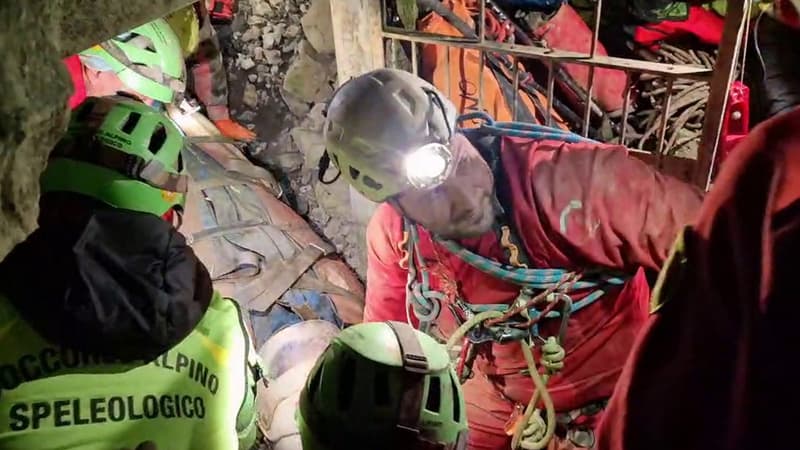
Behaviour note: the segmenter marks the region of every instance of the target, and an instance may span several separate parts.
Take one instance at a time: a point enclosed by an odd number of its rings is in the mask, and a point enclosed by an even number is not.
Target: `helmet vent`
[[[141,35],[139,35],[139,34],[134,31],[128,31],[130,32],[125,32],[118,35],[113,39],[119,41],[123,42],[127,42]]]
[[[351,179],[355,180],[359,178],[360,174],[360,171],[350,166],[349,169],[349,174],[351,178]]]
[[[131,134],[133,132],[141,118],[141,114],[135,112],[131,112],[126,118],[125,122],[122,124],[121,131],[127,134]]]
[[[158,123],[156,127],[152,134],[149,142],[148,149],[154,154],[158,153],[158,152],[163,146],[166,140],[167,136],[166,130],[163,124]]]
[[[441,405],[441,381],[439,377],[433,376],[429,380],[429,384],[428,397],[427,397],[425,409],[431,412],[435,413],[439,413]]]
[[[130,36],[127,40],[128,43],[144,50],[155,53],[157,52],[155,46],[153,42],[149,37],[141,35],[132,31]]]
[[[452,391],[453,402],[453,419],[456,423],[461,421],[461,416],[459,396],[459,384],[455,377],[451,374],[450,379]]]
[[[373,388],[374,390],[373,395],[376,406],[389,406],[390,401],[389,390],[389,378],[387,370],[377,370],[374,381]]]
[[[356,369],[355,359],[348,357],[343,362],[340,377],[340,379],[344,381],[337,391],[339,410],[348,410],[350,407],[353,399],[355,387]]]
[[[368,187],[375,190],[381,190],[383,186],[383,185],[372,178],[368,176],[365,175],[363,178],[363,183]]]

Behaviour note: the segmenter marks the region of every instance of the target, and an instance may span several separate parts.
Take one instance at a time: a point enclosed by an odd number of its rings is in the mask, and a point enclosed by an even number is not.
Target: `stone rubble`
[[[235,118],[259,133],[259,140],[246,146],[245,152],[284,179],[285,201],[308,220],[316,230],[332,243],[361,277],[365,276],[366,260],[363,225],[353,222],[348,187],[342,179],[326,185],[318,181],[317,168],[325,148],[322,135],[324,103],[335,89],[336,69],[329,0],[239,0],[238,16],[232,27],[232,39],[223,46],[228,66],[232,111]],[[335,177],[336,169],[331,167],[325,180]]]

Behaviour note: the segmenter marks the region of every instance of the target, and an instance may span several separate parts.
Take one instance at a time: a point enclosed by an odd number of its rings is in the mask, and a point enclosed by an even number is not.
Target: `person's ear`
[[[99,78],[101,71],[93,69],[89,66],[85,64],[82,65],[83,73],[83,77],[85,82],[87,86],[87,91],[90,85],[96,84],[96,80]]]

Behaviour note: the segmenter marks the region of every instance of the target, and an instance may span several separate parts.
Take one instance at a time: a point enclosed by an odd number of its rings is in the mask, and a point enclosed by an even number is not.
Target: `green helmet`
[[[157,19],[128,32],[83,51],[80,55],[84,63],[101,70],[113,70],[127,87],[139,94],[166,103],[177,103],[177,97],[185,91],[184,75],[185,64],[179,39],[165,20]],[[101,63],[97,63],[98,58]]]
[[[189,180],[184,170],[181,154],[185,138],[170,119],[145,104],[123,97],[90,97],[74,112],[67,133],[55,147],[40,181],[43,195],[50,192],[73,192],[94,198],[114,207],[162,216],[173,208],[183,208]]]
[[[430,83],[410,73],[394,69],[378,69],[355,78],[342,85],[334,95],[328,106],[324,131],[327,151],[342,175],[352,186],[370,200],[380,202],[409,188],[424,188],[442,180],[450,161],[448,146],[456,125],[456,110],[453,104]]]
[[[452,368],[445,348],[426,335],[403,323],[395,322],[361,323],[345,329],[333,341],[317,362],[300,396],[297,420],[304,450],[327,450],[356,448],[461,450],[466,447],[466,419],[465,406],[460,384]]]

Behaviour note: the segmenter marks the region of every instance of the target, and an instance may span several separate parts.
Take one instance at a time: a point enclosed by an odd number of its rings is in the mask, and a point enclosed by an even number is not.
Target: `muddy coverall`
[[[503,175],[495,183],[506,183],[511,202],[510,217],[533,267],[573,270],[596,267],[625,271],[631,277],[624,286],[609,291],[605,296],[571,316],[564,346],[567,352],[564,369],[550,380],[548,386],[558,412],[565,413],[605,401],[611,394],[636,335],[647,317],[650,290],[644,271],[658,272],[678,231],[693,218],[701,202],[701,193],[688,185],[658,173],[643,162],[627,155],[625,147],[596,144],[579,144],[511,138],[504,138],[493,145],[501,145]],[[533,387],[529,376],[519,373],[527,367],[517,342],[509,344],[492,344],[489,354],[477,357],[474,377],[465,384],[471,449],[507,449],[511,440],[504,430],[516,405],[524,405],[530,400]],[[389,204],[380,205],[367,228],[368,264],[365,321],[406,320],[406,291],[407,271],[403,265],[403,219]],[[444,292],[448,302],[458,295],[472,304],[511,303],[519,292],[519,287],[480,272],[432,241],[427,231],[420,228],[420,251],[430,268],[432,289]],[[462,247],[494,260],[508,262],[494,231],[479,237],[460,241]],[[559,446],[590,445],[596,413],[573,425],[568,438],[562,430]],[[436,325],[446,337],[458,325],[445,304]],[[560,320],[546,320],[540,324],[540,335],[557,336]]]

